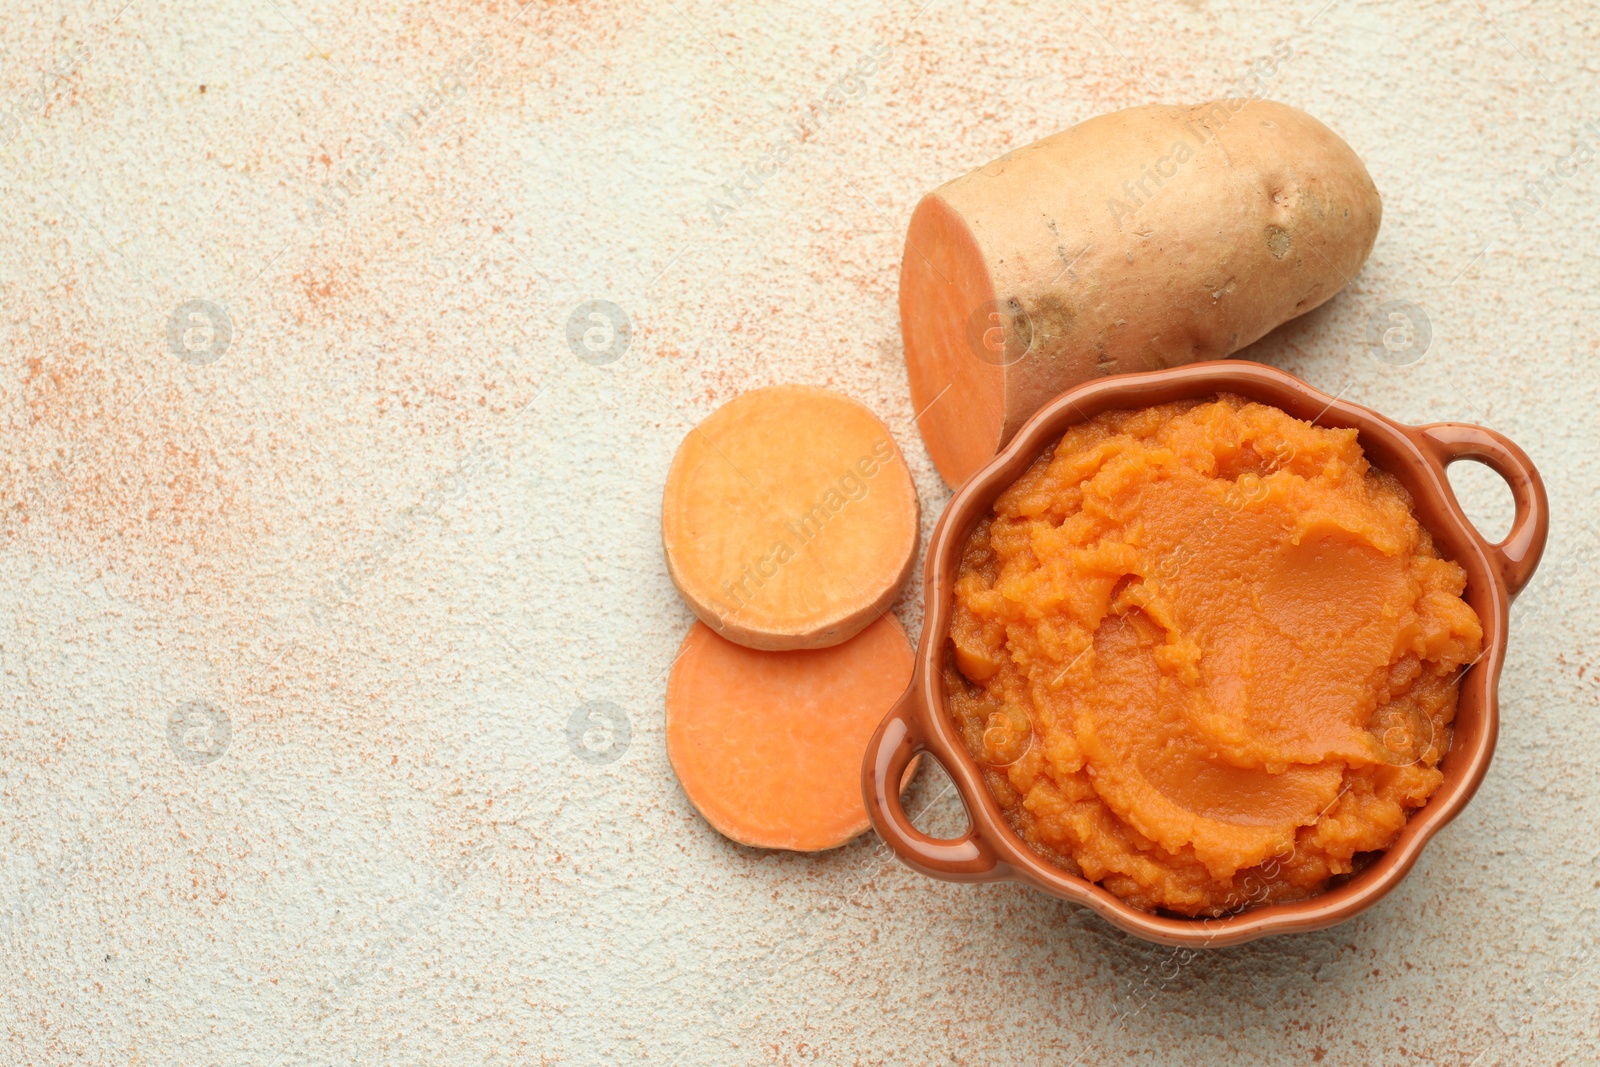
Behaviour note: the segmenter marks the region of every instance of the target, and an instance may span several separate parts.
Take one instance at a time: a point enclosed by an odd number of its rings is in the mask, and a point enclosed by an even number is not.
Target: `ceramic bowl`
[[[1092,380],[1059,396],[1036,414],[1004,449],[956,492],[935,528],[925,566],[925,620],[911,685],[874,734],[863,767],[863,789],[873,825],[903,862],[932,877],[960,881],[1018,880],[1092,909],[1117,927],[1150,941],[1184,947],[1222,947],[1273,934],[1320,929],[1350,918],[1376,903],[1406,876],[1429,840],[1467,805],[1489,766],[1497,739],[1497,683],[1507,648],[1508,605],[1534,573],[1548,534],[1548,505],[1542,481],[1526,454],[1507,438],[1485,427],[1456,423],[1410,426],[1318,391],[1290,374],[1262,364],[1228,360]],[[1353,876],[1312,898],[1292,903],[1259,905],[1217,918],[1194,919],[1137,910],[1098,885],[1042,860],[1008,825],[945,707],[942,679],[956,573],[969,532],[1040,453],[1069,427],[1107,412],[1212,396],[1232,392],[1319,425],[1356,428],[1368,461],[1396,476],[1411,494],[1417,519],[1430,531],[1442,556],[1459,562],[1469,577],[1464,596],[1483,621],[1484,653],[1462,676],[1453,742],[1440,765],[1445,781],[1410,819],[1394,844]],[[934,839],[910,825],[896,788],[910,761],[923,751],[932,754],[947,770],[969,814],[969,829],[957,839]],[[1464,458],[1486,463],[1509,483],[1516,515],[1507,537],[1491,543],[1472,526],[1454,496],[1444,468]]]

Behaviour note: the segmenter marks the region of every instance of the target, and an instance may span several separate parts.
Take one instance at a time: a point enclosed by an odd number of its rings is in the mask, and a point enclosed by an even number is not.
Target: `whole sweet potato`
[[[1282,103],[1234,99],[1192,106],[1146,105],[1100,116],[1005,155],[923,197],[911,219],[901,269],[900,310],[910,386],[925,443],[946,481],[958,485],[992,456],[1041,405],[1070,386],[1098,375],[1157,368],[1226,356],[1331,297],[1366,261],[1381,222],[1381,198],[1361,161],[1344,141],[1314,118]]]

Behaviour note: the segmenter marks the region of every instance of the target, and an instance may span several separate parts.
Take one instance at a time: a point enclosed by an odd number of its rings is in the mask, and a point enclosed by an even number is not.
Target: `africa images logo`
[[[231,719],[225,711],[208,701],[192,700],[179,705],[169,714],[167,725],[167,737],[170,748],[180,761],[192,766],[202,766],[213,762],[224,754],[231,742]]]
[[[176,307],[168,319],[166,334],[170,353],[189,365],[203,366],[214,363],[225,354],[231,343],[233,332],[231,319],[226,310],[213,302],[192,298]]]

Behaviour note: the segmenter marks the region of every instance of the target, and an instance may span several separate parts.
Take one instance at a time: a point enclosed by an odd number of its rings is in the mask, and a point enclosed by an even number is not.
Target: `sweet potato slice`
[[[725,640],[698,622],[684,640],[668,683],[665,721],[667,754],[687,797],[716,830],[738,843],[758,847],[815,852],[843,845],[869,826],[860,786],[860,767],[871,733],[901,695],[912,677],[913,651],[896,617],[886,613],[847,642],[826,649],[773,652],[752,650]]]
[[[775,650],[821,648],[847,640],[888,609],[910,573],[919,536],[919,505],[908,471],[890,432],[870,410],[845,396],[812,386],[784,385],[750,391],[718,409],[685,437],[669,470],[662,507],[663,542],[672,581],[702,621],[728,639],[752,648]]]
[[[1354,276],[1372,249],[1381,220],[1381,199],[1360,159],[1336,134],[1304,112],[1270,101],[1232,99],[1191,106],[1148,105],[1102,115],[1010,153],[925,195],[909,223],[900,279],[901,322],[912,401],[929,454],[947,482],[957,486],[1004,446],[1031,415],[1060,392],[1098,375],[1153,369],[1228,356],[1286,320],[1321,305]]]

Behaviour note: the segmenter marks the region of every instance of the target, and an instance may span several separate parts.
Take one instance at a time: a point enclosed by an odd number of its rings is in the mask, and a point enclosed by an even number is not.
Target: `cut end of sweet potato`
[[[663,541],[672,581],[702,621],[728,639],[758,650],[789,650],[827,647],[849,639],[889,608],[910,574],[919,537],[919,508],[916,493],[903,459],[889,431],[867,407],[836,393],[812,386],[783,385],[748,392],[720,408],[686,436],[672,463],[663,499]]]
[[[913,652],[903,629],[893,615],[883,615],[852,639],[828,649],[765,653],[729,642],[697,623],[684,640],[669,681],[666,702],[666,751],[687,797],[716,830],[742,845],[810,852],[837,847],[859,835],[870,825],[860,788],[860,766],[872,733],[905,690],[912,677]]]
[[[1004,367],[1026,351],[1028,340],[1018,329],[1011,310],[996,302],[994,286],[977,244],[968,226],[936,192],[923,198],[912,215],[903,256],[899,291],[903,342],[913,408],[929,455],[947,483],[956,487],[992,457],[1000,445],[1004,426]]]

